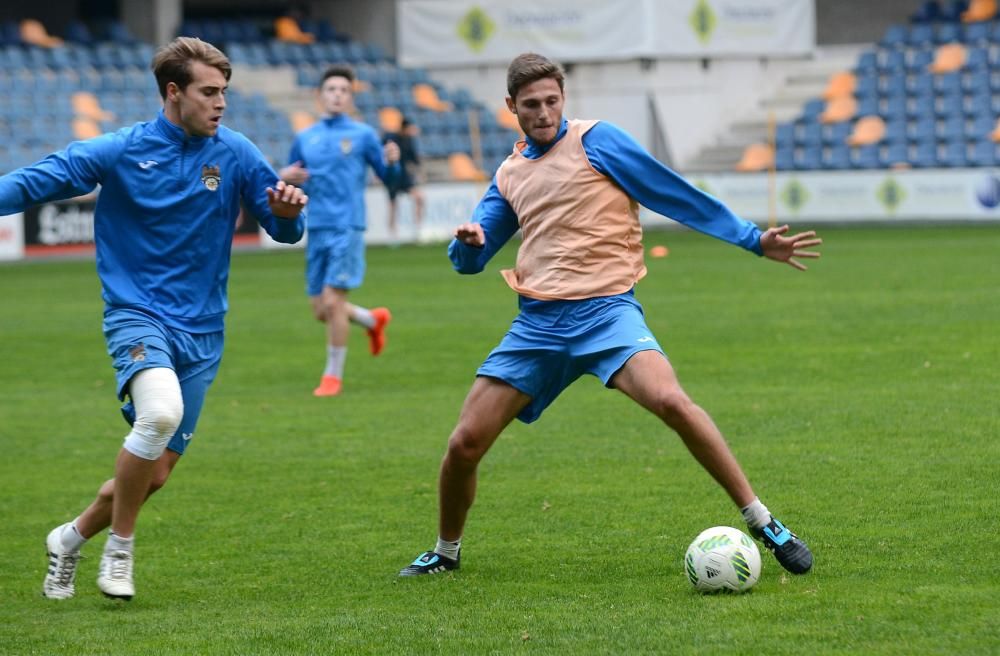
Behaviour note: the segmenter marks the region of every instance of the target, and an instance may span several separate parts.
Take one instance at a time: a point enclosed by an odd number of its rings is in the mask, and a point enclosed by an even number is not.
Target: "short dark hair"
[[[328,78],[335,77],[342,77],[348,80],[352,85],[356,78],[353,68],[347,65],[338,64],[328,67],[323,74],[318,85],[320,89]]]
[[[554,79],[558,84],[561,92],[564,88],[564,74],[559,66],[544,56],[534,53],[525,53],[518,56],[510,63],[507,73],[507,87],[508,95],[515,100],[517,93],[524,87],[538,80],[548,78]]]
[[[170,43],[160,48],[153,57],[151,64],[161,97],[165,100],[167,83],[174,82],[182,91],[192,82],[191,61],[199,61],[221,71],[228,83],[232,73],[231,65],[226,55],[213,45],[194,37],[182,37],[176,38]]]

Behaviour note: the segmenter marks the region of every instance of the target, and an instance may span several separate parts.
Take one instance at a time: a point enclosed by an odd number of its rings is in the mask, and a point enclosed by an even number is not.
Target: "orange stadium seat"
[[[510,112],[508,108],[505,106],[498,109],[495,115],[496,120],[502,127],[516,131],[521,134],[522,134],[520,126],[515,115]]]
[[[964,66],[967,56],[967,50],[961,43],[948,43],[940,46],[935,52],[934,59],[928,66],[928,71],[937,74],[953,72],[959,70]]]
[[[451,153],[448,158],[449,169],[451,177],[457,181],[485,181],[488,179],[486,173],[477,167],[471,158],[467,153]]]
[[[402,121],[403,117],[401,111],[394,107],[382,107],[378,113],[380,126],[384,132],[399,132],[402,127]]]
[[[453,108],[452,104],[441,100],[432,86],[425,83],[419,83],[413,85],[412,89],[413,99],[416,105],[422,108],[440,112],[449,111]]]
[[[885,123],[882,118],[876,115],[861,117],[854,126],[853,130],[846,140],[849,145],[854,146],[858,146],[875,144],[882,140],[886,129]]]
[[[304,130],[315,124],[317,119],[311,112],[299,110],[295,110],[290,113],[289,117],[292,128],[296,133]]]
[[[852,96],[846,96],[833,99],[827,103],[826,107],[819,117],[820,123],[838,123],[853,118],[857,111],[857,100]]]
[[[315,36],[306,32],[303,32],[295,19],[289,16],[281,16],[274,21],[275,36],[278,40],[291,43],[308,44],[312,44],[315,40]]]
[[[823,99],[828,100],[853,95],[857,84],[856,76],[852,72],[845,71],[836,73],[832,75],[822,95]]]
[[[71,98],[72,107],[76,115],[96,121],[100,121],[115,120],[115,115],[101,108],[99,101],[95,95],[89,92],[81,91],[73,94]]]
[[[994,142],[1000,143],[1000,118],[998,118],[997,122],[993,130],[989,135],[990,139]]]
[[[33,19],[26,19],[21,21],[19,28],[20,38],[26,43],[40,47],[53,48],[63,45],[63,39],[49,35],[45,27],[40,21]]]
[[[736,171],[746,172],[765,171],[772,167],[774,163],[774,149],[768,144],[751,144],[746,147],[741,159],[736,166]]]
[[[997,15],[997,0],[971,0],[967,10],[961,14],[961,21],[967,23],[971,23],[992,20]]]
[[[75,139],[82,140],[93,138],[101,135],[102,131],[96,121],[90,118],[82,117],[78,117],[72,120],[72,128]]]

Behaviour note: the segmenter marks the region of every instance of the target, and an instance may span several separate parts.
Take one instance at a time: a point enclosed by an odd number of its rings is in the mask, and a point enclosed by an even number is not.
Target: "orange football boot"
[[[321,380],[320,385],[314,389],[313,394],[318,397],[336,396],[341,392],[342,386],[342,382],[340,378],[330,375],[324,375]]]
[[[392,316],[389,310],[384,307],[377,307],[370,311],[375,321],[375,326],[371,328],[367,329],[370,351],[373,356],[379,355],[385,347],[386,341],[385,328],[391,320]]]

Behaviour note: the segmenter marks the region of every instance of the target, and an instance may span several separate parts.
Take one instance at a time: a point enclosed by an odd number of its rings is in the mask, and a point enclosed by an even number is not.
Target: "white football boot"
[[[99,574],[97,580],[98,587],[105,596],[115,599],[131,600],[135,593],[133,581],[133,553],[122,550],[105,551],[101,558]]]
[[[49,563],[47,573],[44,580],[42,593],[44,597],[52,599],[67,599],[73,597],[75,593],[75,578],[77,565],[82,556],[78,551],[66,551],[62,544],[61,537],[63,529],[69,525],[65,524],[54,529],[48,534],[46,542]]]

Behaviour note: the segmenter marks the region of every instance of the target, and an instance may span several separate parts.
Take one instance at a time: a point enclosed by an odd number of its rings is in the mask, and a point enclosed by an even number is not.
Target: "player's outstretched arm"
[[[274,216],[285,219],[296,219],[308,202],[308,196],[299,188],[287,183],[283,180],[279,180],[273,189],[269,186],[266,190],[268,204],[271,212]]]
[[[817,251],[808,249],[822,244],[822,239],[816,237],[815,231],[809,231],[795,234],[787,237],[783,236],[789,229],[788,225],[771,228],[761,234],[760,243],[763,256],[780,262],[784,262],[799,270],[807,270],[806,266],[795,258],[819,258],[821,254]]]

